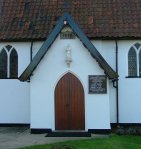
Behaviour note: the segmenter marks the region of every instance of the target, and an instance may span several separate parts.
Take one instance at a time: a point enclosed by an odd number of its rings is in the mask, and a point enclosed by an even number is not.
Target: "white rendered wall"
[[[116,70],[116,46],[115,41],[110,41],[112,40],[107,41],[103,40],[93,40],[92,42],[93,44],[100,53],[111,67],[115,70]]]
[[[128,61],[127,57],[129,48],[135,43],[137,42],[141,43],[140,41],[129,41],[123,40],[125,41],[119,41],[118,44],[119,54],[118,52],[119,61],[118,59],[119,79],[119,122],[122,123],[140,123],[141,121],[140,116],[141,112],[140,107],[140,82],[141,84],[140,78],[126,78],[124,77],[128,76]],[[92,42],[97,49],[102,55],[109,64],[115,71],[116,68],[116,52],[115,54],[116,48],[115,41],[109,41],[97,40],[92,41]],[[114,87],[113,89],[113,85],[111,81],[110,81],[109,87],[110,86],[109,96],[110,102],[110,121],[111,123],[115,123],[117,122],[116,113],[116,91]],[[35,55],[41,46],[43,42],[34,42],[33,47],[33,56]]]
[[[103,40],[93,40],[92,42],[97,49],[104,58],[112,68],[116,71],[116,45],[115,41],[110,41],[112,40],[107,41]],[[110,108],[110,122],[112,123],[116,123],[117,121],[117,112],[116,107],[117,109],[116,102],[116,90],[113,86],[113,84],[111,80],[110,81],[109,88],[109,92]]]
[[[88,75],[104,75],[103,70],[99,66],[97,62],[93,59],[87,50],[82,44],[79,39],[69,40],[60,40],[58,37],[50,48],[49,50],[35,70],[31,79],[30,87],[31,93],[30,95],[31,99],[31,128],[46,128],[50,129],[55,130],[55,126],[54,99],[54,91],[57,83],[62,76],[69,71],[76,75],[83,85],[85,94],[85,130],[92,129],[110,129],[110,124],[109,91],[109,81],[107,81],[107,90],[108,88],[107,94],[88,94]],[[71,46],[72,52],[72,57],[73,61],[70,68],[68,68],[65,62],[65,50],[68,44]]]
[[[131,46],[138,42],[139,43],[141,43],[141,41],[137,40],[125,40],[121,41],[118,41],[118,63],[119,83],[119,123],[141,123],[141,116],[140,118],[141,112],[141,98],[140,100],[141,94],[140,88],[141,86],[141,78],[126,78],[128,75],[128,52]],[[97,40],[99,41],[93,41],[93,43],[98,50],[110,65],[115,71],[116,67],[116,62],[115,64],[116,58],[116,52],[115,54],[116,49],[115,45],[115,41],[101,41]],[[109,94],[110,98],[110,107],[111,123],[115,123],[117,118],[116,117],[116,90],[113,88],[112,83],[111,81],[110,84],[110,90]]]
[[[35,41],[37,42],[33,42],[32,51],[32,59],[34,57],[41,47],[43,43],[42,41]]]
[[[30,98],[29,100],[30,94],[30,90],[29,83],[25,82],[20,82],[19,80],[15,79],[0,79],[0,104],[0,124],[3,123],[23,123],[21,124],[30,123],[30,109],[29,103],[30,105]],[[18,77],[22,73],[30,62],[30,47],[31,43],[15,42],[12,42],[8,43],[0,43],[0,51],[4,46],[9,45],[13,46],[16,50],[18,54]]]
[[[141,78],[126,78],[128,75],[128,52],[131,46],[136,43],[138,42],[141,43],[141,41],[120,41],[118,42],[119,52],[119,77],[120,75],[119,80],[119,122],[122,123],[141,123]]]

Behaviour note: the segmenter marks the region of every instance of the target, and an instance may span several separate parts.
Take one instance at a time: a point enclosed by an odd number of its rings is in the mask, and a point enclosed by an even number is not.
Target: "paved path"
[[[80,137],[82,138],[66,137],[45,137],[46,134],[30,134],[30,130],[28,128],[24,127],[0,127],[0,149],[18,149],[16,148],[27,146],[39,144],[45,144],[57,142],[68,140],[85,139],[89,139]],[[92,138],[98,137],[102,137],[97,135]]]

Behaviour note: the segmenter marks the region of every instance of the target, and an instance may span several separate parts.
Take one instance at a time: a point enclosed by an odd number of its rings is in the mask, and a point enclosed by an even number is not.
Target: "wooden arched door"
[[[85,128],[85,117],[84,92],[83,87],[81,83],[73,74],[69,73],[68,73],[62,77],[59,81],[56,87],[55,92],[55,129],[58,130],[84,130]]]

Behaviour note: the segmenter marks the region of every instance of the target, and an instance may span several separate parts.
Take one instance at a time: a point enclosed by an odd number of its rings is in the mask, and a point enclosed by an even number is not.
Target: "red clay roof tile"
[[[71,14],[77,23],[84,32],[89,38],[141,38],[141,0],[78,0],[20,0],[0,0],[0,40],[28,40],[45,39],[53,28],[58,18],[62,16],[65,11]]]

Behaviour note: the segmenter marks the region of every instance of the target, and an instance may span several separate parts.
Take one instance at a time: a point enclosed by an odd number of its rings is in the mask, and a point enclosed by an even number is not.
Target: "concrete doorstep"
[[[70,140],[73,140],[88,139],[108,137],[108,135],[98,135],[92,134],[92,137],[46,137],[45,138],[46,134],[32,134],[30,133],[30,129],[26,127],[0,127],[0,149],[16,149],[22,147],[34,145],[41,144],[48,144],[58,142]]]

